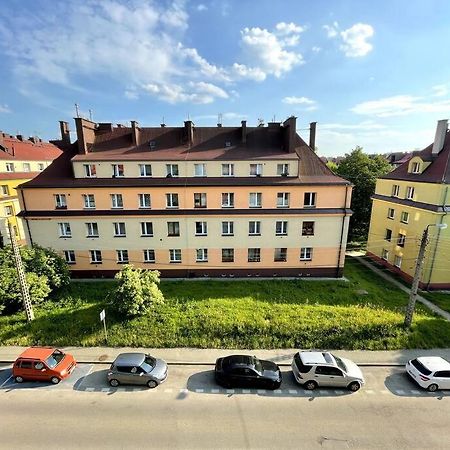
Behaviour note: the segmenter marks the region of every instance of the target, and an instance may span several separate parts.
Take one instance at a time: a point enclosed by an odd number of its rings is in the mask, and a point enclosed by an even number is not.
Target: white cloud
[[[0,113],[10,113],[12,112],[10,108],[9,108],[7,104],[0,104]]]
[[[182,53],[196,65],[199,67],[201,73],[206,76],[212,78],[216,80],[225,81],[230,81],[230,77],[225,69],[209,63],[207,60],[200,56],[195,48],[185,48],[179,43],[179,48]]]
[[[124,93],[125,97],[131,100],[135,100],[139,98],[139,95],[135,89],[126,89]]]
[[[316,102],[306,97],[302,97],[288,96],[289,97],[284,97],[282,101],[287,104],[299,104],[312,105],[316,104]]]
[[[433,92],[434,91],[433,95],[437,97],[446,96],[450,93],[450,88],[449,84],[442,84],[434,86],[432,88]]]
[[[202,4],[198,4],[196,7],[196,10],[200,12],[205,11],[208,9],[206,5]]]
[[[235,77],[247,78],[256,81],[262,81],[266,79],[266,73],[261,69],[257,67],[248,67],[243,64],[234,63],[232,67]]]
[[[322,50],[321,48],[317,46],[313,46],[312,49],[313,52],[316,53],[320,52]]]
[[[335,22],[331,25],[325,25],[322,27],[326,30],[328,38],[335,38],[341,41],[340,49],[342,50],[347,57],[359,57],[364,56],[370,52],[373,48],[373,45],[368,40],[374,36],[374,30],[371,25],[362,23],[357,23],[345,30],[341,31],[337,22]]]
[[[379,117],[386,117],[407,115],[417,113],[427,113],[448,112],[450,108],[450,100],[446,100],[430,102],[424,97],[408,95],[397,95],[376,100],[368,101],[360,103],[351,108],[351,111],[357,114],[374,116]]]
[[[357,124],[351,124],[329,123],[321,124],[319,128],[326,130],[365,130],[363,131],[386,129],[386,125],[381,124],[370,121],[364,121]]]

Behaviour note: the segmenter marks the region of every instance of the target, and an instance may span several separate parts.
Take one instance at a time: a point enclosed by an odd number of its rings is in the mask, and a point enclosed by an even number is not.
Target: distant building
[[[296,133],[296,117],[291,117],[283,123],[270,123],[266,126],[250,127],[243,120],[240,127],[195,127],[192,121],[186,121],[182,127],[140,127],[135,121],[128,127],[94,122],[81,118],[76,118],[77,142],[40,175],[20,187],[22,198],[22,216],[26,222],[29,242],[56,249],[66,258],[75,277],[111,277],[127,262],[139,267],[159,270],[163,277],[228,277],[319,276],[340,277],[343,272],[352,187],[349,182],[333,174],[314,152],[315,127],[311,126],[309,146]]]
[[[373,198],[372,212],[367,249],[367,255],[400,275],[410,282],[414,275],[419,246],[423,232],[428,225],[430,237],[424,262],[424,268],[420,283],[421,288],[434,289],[450,289],[450,227],[443,230],[432,225],[439,224],[449,224],[450,200],[450,136],[447,119],[438,122],[434,143],[421,151],[415,152],[400,166],[377,181],[375,194]]]
[[[15,216],[20,211],[20,207],[16,188],[19,184],[23,183],[31,179],[50,165],[54,158],[58,157],[62,153],[60,149],[51,143],[45,142],[35,136],[25,140],[22,135],[14,136],[0,131],[0,246],[4,245],[8,242],[7,219],[15,231],[17,239],[23,244],[25,241],[25,234],[21,220]]]

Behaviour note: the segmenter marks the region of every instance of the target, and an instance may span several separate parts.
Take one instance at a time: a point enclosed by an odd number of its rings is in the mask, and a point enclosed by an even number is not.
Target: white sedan
[[[450,389],[450,362],[441,357],[433,356],[428,357],[420,357],[410,360],[406,365],[407,374],[420,386],[431,392],[434,392],[439,389]]]

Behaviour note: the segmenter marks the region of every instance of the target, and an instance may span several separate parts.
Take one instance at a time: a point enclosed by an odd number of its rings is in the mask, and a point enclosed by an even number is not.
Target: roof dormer
[[[415,156],[410,159],[410,160],[408,164],[408,173],[415,174],[420,174],[424,171],[425,167],[424,162],[419,156]]]

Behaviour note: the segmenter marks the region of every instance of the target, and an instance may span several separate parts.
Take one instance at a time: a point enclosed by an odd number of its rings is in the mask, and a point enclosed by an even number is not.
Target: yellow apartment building
[[[376,191],[373,197],[372,211],[367,250],[368,256],[401,276],[410,282],[414,276],[418,253],[423,233],[427,228],[429,236],[420,283],[421,289],[450,289],[450,228],[435,227],[441,224],[449,225],[450,199],[450,137],[447,120],[440,120],[437,126],[434,143],[421,151],[414,152],[409,160],[393,171],[377,180]]]
[[[17,238],[20,243],[25,243],[25,233],[22,220],[16,216],[20,211],[20,206],[16,189],[17,186],[31,179],[51,164],[52,160],[61,154],[61,150],[55,145],[51,143],[44,142],[38,138],[34,137],[25,140],[22,135],[14,136],[0,131],[0,246],[6,245],[9,241],[9,234],[7,228],[7,221],[11,224]]]
[[[250,127],[243,120],[240,127],[195,127],[192,121],[186,121],[182,127],[141,127],[134,120],[129,127],[76,118],[77,141],[36,178],[20,186],[22,211],[20,216],[25,220],[28,241],[58,250],[70,265],[73,277],[111,277],[127,262],[139,267],[159,270],[163,277],[295,277],[342,277],[349,219],[352,186],[349,182],[334,175],[314,152],[315,123],[311,124],[310,143],[306,144],[296,132],[296,117],[291,117],[283,123],[270,123],[266,126]]]

